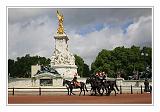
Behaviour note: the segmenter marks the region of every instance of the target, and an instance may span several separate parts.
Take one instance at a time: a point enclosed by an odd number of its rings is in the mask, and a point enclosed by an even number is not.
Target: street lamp
[[[147,66],[146,57],[148,57],[148,53],[143,52],[142,51],[141,56],[143,56],[144,60],[145,72],[145,78],[147,78],[146,70],[148,67]]]

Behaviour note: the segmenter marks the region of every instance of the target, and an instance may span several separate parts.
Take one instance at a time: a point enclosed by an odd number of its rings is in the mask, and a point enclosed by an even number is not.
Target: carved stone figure
[[[62,13],[61,15],[57,9],[57,16],[59,21],[59,25],[57,31],[58,29],[57,33],[59,34],[63,34],[64,33],[63,22],[64,18]]]

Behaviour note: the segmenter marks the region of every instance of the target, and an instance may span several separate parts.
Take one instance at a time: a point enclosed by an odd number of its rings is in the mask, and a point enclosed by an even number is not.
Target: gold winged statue
[[[59,23],[58,29],[56,30],[58,30],[57,33],[59,34],[63,34],[64,33],[63,22],[64,18],[62,13],[61,15],[57,9],[57,16]]]

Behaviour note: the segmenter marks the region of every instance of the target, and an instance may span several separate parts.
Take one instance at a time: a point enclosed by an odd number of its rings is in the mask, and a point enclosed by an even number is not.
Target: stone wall
[[[8,79],[8,86],[9,88],[16,87],[32,87],[32,83],[31,78],[12,78]]]
[[[31,78],[13,78],[8,80],[9,84],[8,82],[8,87],[12,87],[10,88],[15,87],[39,87],[39,80],[37,79],[34,86],[32,83],[32,82]],[[138,81],[140,80],[125,80],[121,78],[120,78],[118,79],[117,80],[117,85],[119,86],[121,85],[123,87],[130,87],[132,85],[134,87],[140,87],[141,85],[144,86],[144,80]],[[63,79],[53,79],[53,87],[62,87],[63,81]],[[78,78],[78,81],[81,81],[85,83],[86,82],[86,78]],[[65,78],[68,80],[72,80],[72,78]],[[150,80],[150,85],[152,85],[152,83]],[[89,86],[88,84],[87,86]]]
[[[140,85],[144,86],[144,80],[124,80],[123,78],[119,78],[118,80],[117,78],[117,85],[120,86],[120,85],[123,86],[132,86],[130,85],[137,87],[142,86]],[[149,82],[151,86],[152,84],[151,80],[150,82]]]
[[[11,78],[13,79],[9,79],[8,82],[8,87],[11,88],[15,87],[20,88],[35,87],[39,87],[40,82],[41,81],[37,79],[34,84],[31,79],[32,78]],[[63,80],[61,79],[53,79],[53,86],[51,87],[62,87],[63,83]]]

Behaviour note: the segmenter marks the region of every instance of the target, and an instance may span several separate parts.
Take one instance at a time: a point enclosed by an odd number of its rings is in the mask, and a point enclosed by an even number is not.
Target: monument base
[[[61,74],[61,77],[66,78],[73,78],[75,74],[76,72],[77,74],[77,66],[75,65],[53,65],[52,67],[57,71],[58,71],[59,74]],[[79,77],[78,75],[77,77]]]

